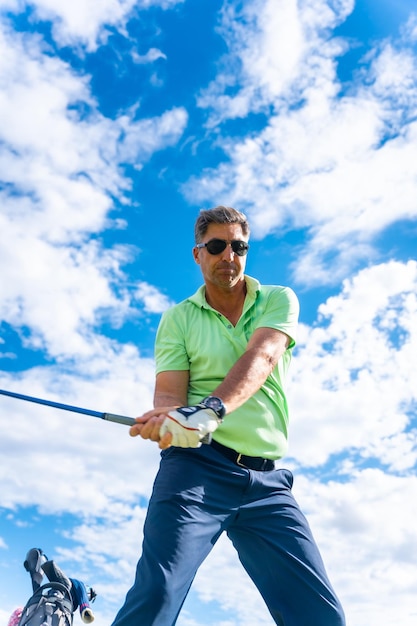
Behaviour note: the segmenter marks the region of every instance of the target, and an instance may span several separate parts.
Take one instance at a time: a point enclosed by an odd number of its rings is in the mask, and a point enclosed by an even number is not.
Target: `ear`
[[[194,246],[192,250],[194,259],[197,264],[200,264],[199,255],[199,248],[195,247]]]

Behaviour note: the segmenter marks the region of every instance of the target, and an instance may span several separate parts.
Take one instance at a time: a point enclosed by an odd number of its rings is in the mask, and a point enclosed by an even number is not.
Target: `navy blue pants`
[[[254,471],[239,467],[209,446],[205,445],[198,449],[170,448],[162,452],[161,466],[156,477],[144,527],[144,537],[142,555],[137,566],[135,581],[112,626],[170,626],[174,625],[198,568],[214,546],[221,533],[225,531],[236,549],[242,564],[260,592],[276,624],[280,626],[345,626],[345,621],[342,608],[332,588],[310,529],[291,492],[293,478],[290,470],[280,469],[268,472]],[[221,585],[228,585],[221,572],[213,572]]]

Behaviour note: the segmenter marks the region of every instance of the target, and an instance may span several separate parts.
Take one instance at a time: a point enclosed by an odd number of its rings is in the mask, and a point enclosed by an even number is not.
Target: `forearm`
[[[154,408],[164,407],[169,406],[178,407],[187,405],[187,399],[181,396],[177,393],[161,393],[155,392],[154,397]]]
[[[222,399],[229,413],[240,407],[245,402],[261,387],[274,368],[275,363],[261,355],[254,355],[247,351],[242,355],[229,372],[223,381],[213,392],[214,395]]]
[[[171,372],[163,372],[158,375],[156,379],[154,398],[154,408],[165,407],[178,407],[188,405],[188,391],[189,371],[173,371]]]
[[[290,338],[282,332],[260,327],[253,335],[246,350],[230,370],[222,382],[212,393],[222,399],[229,413],[237,409],[253,395],[264,383],[289,345]]]

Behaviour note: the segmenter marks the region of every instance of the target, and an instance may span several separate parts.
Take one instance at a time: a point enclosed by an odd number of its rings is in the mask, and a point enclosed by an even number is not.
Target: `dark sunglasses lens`
[[[208,242],[207,242],[206,246],[207,250],[210,254],[215,255],[219,254],[224,251],[227,245],[227,244],[224,240],[218,239],[213,239]]]
[[[232,247],[233,252],[239,256],[243,256],[247,254],[249,246],[250,245],[246,242],[242,241],[235,240],[237,241],[232,241],[231,245]]]
[[[207,252],[213,255],[217,255],[223,252],[227,246],[227,241],[220,239],[213,239],[206,243]],[[233,252],[239,256],[243,256],[247,254],[249,246],[248,242],[237,240],[232,240],[231,245]]]

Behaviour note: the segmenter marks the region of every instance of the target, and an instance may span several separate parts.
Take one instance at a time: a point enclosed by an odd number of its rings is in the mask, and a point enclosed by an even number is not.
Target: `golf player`
[[[219,206],[213,209],[200,211],[195,226],[194,260],[200,267],[204,282],[196,293],[163,314],[157,333],[155,349],[156,369],[154,408],[137,419],[129,434],[157,442],[161,450],[161,460],[145,520],[142,553],[137,566],[135,580],[112,626],[171,626],[175,624],[196,572],[222,533],[226,533],[238,553],[240,561],[259,591],[275,623],[281,626],[344,626],[345,621],[342,607],[328,579],[322,559],[307,522],[291,492],[293,477],[290,471],[277,466],[275,462],[287,453],[288,410],[285,392],[285,380],[295,342],[299,308],[296,296],[289,287],[260,285],[257,280],[244,273],[249,245],[249,226],[245,215],[232,208]],[[211,573],[221,587],[228,586],[220,570]]]

